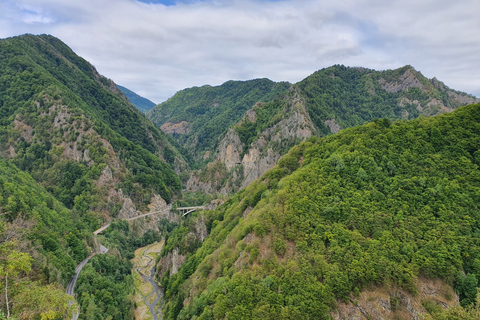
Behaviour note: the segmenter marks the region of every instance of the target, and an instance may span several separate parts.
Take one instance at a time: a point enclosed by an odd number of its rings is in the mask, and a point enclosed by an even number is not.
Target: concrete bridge
[[[183,212],[183,216],[185,216],[189,213],[194,211],[198,209],[202,209],[202,210],[206,207],[202,206],[195,206],[191,207],[177,207],[176,209]]]

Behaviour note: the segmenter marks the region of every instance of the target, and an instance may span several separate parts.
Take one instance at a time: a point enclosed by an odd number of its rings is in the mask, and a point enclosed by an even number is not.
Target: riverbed
[[[162,320],[161,308],[163,304],[163,291],[156,282],[154,277],[155,271],[155,262],[157,257],[160,253],[164,243],[163,241],[151,244],[145,247],[140,248],[135,251],[135,258],[131,260],[134,264],[132,271],[135,287],[135,293],[134,300],[137,306],[135,313],[135,320]]]

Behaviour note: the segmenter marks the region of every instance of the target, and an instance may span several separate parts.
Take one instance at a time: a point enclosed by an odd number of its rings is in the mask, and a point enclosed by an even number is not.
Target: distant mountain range
[[[125,95],[132,104],[139,110],[144,113],[146,113],[153,108],[156,104],[149,100],[145,98],[140,96],[134,92],[124,87],[117,84],[117,86]]]
[[[363,68],[352,68],[339,65],[320,70],[296,84],[276,83],[266,79],[246,81],[230,81],[218,87],[205,86],[182,90],[167,101],[150,110],[147,115],[156,125],[178,142],[180,149],[198,171],[193,173],[187,184],[187,190],[227,194],[246,186],[275,165],[279,158],[293,146],[311,136],[323,136],[379,118],[394,120],[404,120],[450,112],[459,106],[480,101],[471,95],[453,90],[435,78],[429,80],[412,67],[407,66],[394,70],[379,71]]]

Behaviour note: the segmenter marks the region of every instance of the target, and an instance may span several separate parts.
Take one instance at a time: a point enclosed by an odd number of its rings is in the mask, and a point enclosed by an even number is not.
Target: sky
[[[228,80],[245,80],[265,77],[275,81],[298,82],[318,70],[336,64],[365,67],[378,70],[393,69],[409,64],[429,78],[435,77],[451,88],[480,96],[480,0],[228,0],[0,0],[0,39],[26,33],[39,34],[50,34],[59,38],[81,56],[94,65],[101,74],[157,103],[165,101],[178,91],[192,86],[219,85]]]

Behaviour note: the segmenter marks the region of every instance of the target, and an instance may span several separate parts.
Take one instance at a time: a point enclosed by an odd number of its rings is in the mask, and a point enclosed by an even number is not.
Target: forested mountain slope
[[[93,66],[78,56],[61,41],[51,36],[24,35],[0,40],[0,243],[1,311],[8,312],[5,293],[11,294],[10,304],[14,316],[30,318],[51,310],[50,317],[71,315],[63,288],[74,273],[76,265],[94,251],[97,245],[91,232],[115,218],[125,218],[135,216],[152,208],[164,208],[181,190],[181,182],[176,172],[188,170],[188,164],[172,144],[170,139],[131,104],[112,81],[100,76]],[[96,256],[85,267],[85,274],[80,277],[76,289],[81,309],[80,319],[91,319],[92,314],[98,319],[132,319],[134,306],[129,301],[133,288],[130,259],[135,248],[159,239],[158,221],[152,218],[150,225],[131,227],[128,222],[113,223],[99,241],[109,246],[109,254]],[[42,310],[34,304],[42,304]]]
[[[245,112],[257,102],[262,101],[270,101],[277,95],[287,89],[291,85],[285,82],[276,83],[266,79],[257,79],[248,81],[229,81],[219,86],[208,86],[188,88],[178,92],[172,98],[158,105],[147,113],[148,118],[164,131],[171,134],[174,139],[185,149],[184,154],[189,155],[193,158],[191,162],[200,162],[212,156],[212,152],[218,143],[219,136],[223,134],[227,128],[233,125],[240,120]]]
[[[182,156],[168,141],[167,137],[129,103],[113,82],[99,75],[93,66],[78,56],[61,41],[51,36],[24,35],[17,37],[0,40],[0,151],[2,156],[10,158],[20,169],[28,171],[41,184],[68,207],[83,215],[92,211],[109,216],[136,214],[136,210],[144,210],[154,194],[158,194],[168,201],[181,189],[181,183],[174,170],[180,171],[189,168]]]
[[[65,293],[56,286],[66,284],[74,274],[76,265],[86,257],[94,246],[90,229],[96,225],[95,217],[91,216],[80,219],[32,179],[27,173],[23,172],[4,159],[0,159],[0,277],[0,292],[0,307],[7,313],[6,300],[8,296],[10,313],[16,318],[29,318],[50,312],[61,317],[67,308],[69,299]]]
[[[378,118],[399,119],[412,119],[421,116],[430,116],[451,111],[459,106],[480,101],[476,97],[452,90],[436,79],[429,80],[409,66],[394,70],[378,71],[362,68],[349,68],[342,66],[334,66],[316,72],[267,103],[256,103],[238,123],[226,132],[215,149],[214,161],[193,174],[186,187],[192,191],[200,190],[210,193],[218,192],[226,194],[244,187],[273,167],[280,157],[286,153],[292,146],[313,135],[322,136]]]
[[[159,269],[167,300],[165,310],[167,319],[211,318],[260,319],[308,319],[349,318],[339,306],[351,300],[349,315],[361,318],[375,318],[379,314],[388,318],[413,318],[429,311],[436,318],[445,305],[455,304],[455,295],[449,288],[454,285],[463,306],[475,301],[480,270],[480,104],[473,104],[443,115],[407,121],[378,120],[322,138],[313,137],[290,150],[276,166],[215,210],[204,212],[190,218],[166,242]],[[200,243],[195,238],[182,236],[193,233],[197,226],[194,221],[204,221],[209,235]],[[179,268],[164,270],[160,268],[171,255],[177,258],[183,255],[185,263]],[[371,310],[361,304],[365,303],[380,306]],[[440,279],[440,290],[430,285]]]
[[[155,103],[141,96],[130,90],[129,89],[119,85],[117,85],[117,86],[125,95],[132,104],[139,110],[144,113],[148,112],[150,110],[154,107],[155,107]]]

